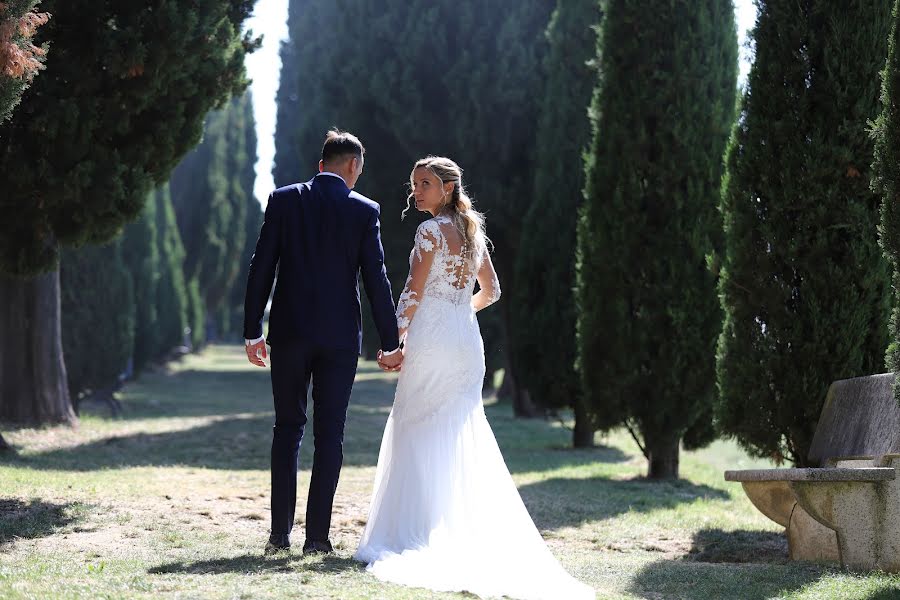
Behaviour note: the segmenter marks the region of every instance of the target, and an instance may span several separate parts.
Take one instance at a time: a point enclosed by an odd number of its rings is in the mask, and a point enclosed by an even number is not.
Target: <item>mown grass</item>
[[[362,363],[348,418],[344,468],[336,499],[332,535],[337,551],[333,556],[304,558],[297,552],[272,558],[261,555],[268,528],[268,456],[272,418],[268,372],[248,366],[239,347],[214,346],[161,372],[148,373],[122,390],[123,417],[112,419],[97,411],[83,415],[79,428],[1,429],[17,454],[0,455],[0,598],[453,598],[467,595],[440,594],[381,583],[351,559],[365,520],[381,433],[396,382],[369,363]],[[900,597],[900,577],[881,574],[850,574],[833,567],[788,562],[782,532],[749,504],[739,486],[722,481],[722,469],[768,465],[748,458],[733,443],[720,441],[703,451],[683,454],[681,481],[657,484],[642,479],[646,464],[628,435],[620,432],[596,439],[602,445],[592,450],[567,450],[569,433],[560,423],[512,419],[508,406],[488,403],[487,411],[511,472],[535,521],[553,551],[570,572],[596,589],[598,598],[883,599]],[[303,444],[296,544],[300,544],[311,453],[311,437]]]

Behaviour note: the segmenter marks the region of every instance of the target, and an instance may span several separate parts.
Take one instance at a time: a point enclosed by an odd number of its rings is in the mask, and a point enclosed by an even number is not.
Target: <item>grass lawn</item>
[[[382,374],[373,363],[361,363],[349,411],[345,445],[345,464],[335,502],[332,536],[337,552],[332,556],[303,558],[298,551],[269,559],[261,555],[268,531],[269,449],[272,419],[268,372],[248,365],[239,346],[214,346],[161,372],[148,373],[122,390],[123,417],[84,414],[77,429],[59,427],[36,430],[2,428],[2,434],[17,450],[17,455],[0,455],[0,598],[472,598],[463,594],[441,594],[380,583],[351,558],[364,525],[382,430],[393,396],[395,376]],[[487,414],[524,500],[551,549],[570,572],[596,589],[598,598],[697,599],[735,598],[876,599],[900,598],[900,575],[846,573],[836,568],[788,562],[783,533],[751,506],[738,485],[723,482],[723,469],[769,465],[746,457],[732,442],[718,442],[706,450],[682,454],[682,480],[669,483],[644,482],[645,461],[628,435],[621,432],[598,438],[599,448],[575,451],[566,448],[570,433],[559,423],[512,419],[510,406],[488,403]],[[292,542],[300,545],[312,446],[310,437],[304,441],[297,513],[301,520]]]

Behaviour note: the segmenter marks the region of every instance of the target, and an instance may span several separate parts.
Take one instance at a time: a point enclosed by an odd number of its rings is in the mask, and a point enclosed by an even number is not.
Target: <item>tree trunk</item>
[[[507,356],[503,382],[501,388],[505,397],[509,397],[512,402],[514,416],[524,418],[536,418],[545,416],[543,411],[533,402],[527,389],[519,386],[518,381],[513,369],[511,362]]]
[[[29,424],[72,423],[76,422],[69,394],[62,348],[61,327],[59,269],[33,277],[23,278],[0,275],[0,350],[0,420]]]
[[[545,416],[543,412],[531,399],[527,389],[520,387],[515,367],[511,354],[512,343],[509,329],[513,326],[511,312],[507,303],[501,306],[501,326],[502,344],[505,349],[504,356],[504,379],[500,390],[512,400],[514,417],[536,418]]]
[[[648,479],[677,479],[679,474],[679,445],[680,440],[676,437],[660,437],[653,439],[647,439],[646,442],[649,464],[648,475]]]
[[[578,448],[589,448],[594,446],[594,429],[592,421],[585,405],[584,400],[580,398],[576,398],[573,408],[574,414],[573,447]]]

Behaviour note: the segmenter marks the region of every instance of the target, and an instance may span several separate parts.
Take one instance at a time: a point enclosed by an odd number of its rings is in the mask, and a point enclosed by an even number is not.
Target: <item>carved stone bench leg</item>
[[[745,493],[758,510],[775,522],[785,527],[789,546],[789,555],[791,560],[797,560],[815,562],[841,562],[836,532],[815,520],[799,505],[789,481],[748,481],[742,483]]]
[[[791,522],[787,530],[790,559],[795,560],[822,563],[841,563],[837,532],[814,519],[797,502],[792,513]]]
[[[845,567],[860,570],[869,570],[881,567],[886,525],[885,521],[886,483],[858,482],[792,482],[791,485],[799,503],[810,515],[821,523],[831,527],[837,532],[841,561]]]

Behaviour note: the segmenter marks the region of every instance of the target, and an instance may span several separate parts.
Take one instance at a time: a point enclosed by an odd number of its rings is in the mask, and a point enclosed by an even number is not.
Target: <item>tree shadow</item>
[[[684,503],[691,503],[697,501],[726,500],[731,497],[724,491],[704,485],[699,485],[686,480],[662,481],[653,481],[642,478],[619,480],[600,477],[586,478],[552,478],[521,486],[519,490],[523,500],[538,527],[543,530],[550,530],[608,519],[630,511],[645,512],[661,509],[670,509]]]
[[[784,564],[789,563],[787,539],[783,532],[778,532],[751,530],[741,530],[727,531],[720,529],[703,529],[694,534],[692,545],[685,559],[696,562],[715,563],[757,563]]]
[[[898,585],[879,590],[865,597],[865,600],[897,600],[900,596],[900,583]]]
[[[172,373],[156,371],[128,384],[122,393],[122,414],[113,420],[160,419],[172,421],[172,431],[113,434],[72,447],[52,449],[18,455],[0,451],[0,462],[38,469],[56,469],[76,471],[143,466],[182,466],[218,469],[268,469],[272,428],[274,420],[268,371],[229,370],[224,369],[211,371],[185,369]],[[630,460],[621,449],[605,446],[583,449],[565,447],[571,434],[548,421],[515,419],[507,407],[488,406],[487,413],[511,473],[540,472],[599,463],[615,463]],[[396,377],[386,375],[372,363],[360,363],[348,411],[344,444],[344,465],[369,467],[376,465],[386,420],[390,412],[396,387]],[[310,469],[313,444],[312,426],[307,425],[301,449],[301,469]],[[203,423],[176,423],[179,418],[206,419]],[[312,423],[313,403],[309,401],[309,416]]]
[[[188,429],[158,433],[138,433],[114,436],[68,448],[62,448],[34,454],[4,457],[5,463],[34,469],[59,470],[83,472],[110,468],[182,466],[229,470],[252,469],[269,469],[273,417],[267,415],[218,419],[210,423]],[[374,442],[345,453],[344,465],[349,466],[373,466],[377,460],[377,446]],[[307,427],[301,447],[301,469],[309,469],[313,444],[312,427]]]
[[[35,539],[49,536],[61,529],[80,520],[82,516],[78,508],[82,506],[76,503],[56,504],[35,499],[27,502],[14,498],[0,498],[0,552],[7,545],[21,539]]]
[[[184,429],[154,433],[138,432],[111,436],[72,447],[53,449],[32,454],[0,453],[0,462],[29,468],[76,471],[145,466],[189,466],[216,469],[268,469],[274,413],[260,412],[258,405],[256,414],[225,414],[211,418],[204,424]],[[382,433],[390,407],[371,399],[383,396],[387,387],[393,388],[393,383],[380,380],[362,381],[354,393],[348,413],[344,444],[344,466],[374,466],[377,462]],[[310,469],[313,445],[312,406],[310,401],[307,425],[301,447],[301,469]],[[179,409],[168,417],[179,417],[192,412]]]
[[[214,370],[185,369],[172,372],[158,370],[145,372],[116,393],[114,400],[118,410],[112,415],[107,402],[91,398],[84,399],[82,409],[91,415],[113,419],[129,420],[171,416],[188,417],[216,416],[273,410],[269,369]],[[378,367],[367,363],[360,363],[354,388],[354,400],[390,406],[396,381],[382,372]],[[376,388],[375,396],[369,397],[368,393],[372,387]],[[173,385],[172,378],[177,378],[177,385]],[[171,389],[174,393],[160,393]]]
[[[675,597],[687,600],[704,600],[721,597],[761,600],[773,597],[780,597],[814,583],[830,573],[837,571],[835,566],[789,561],[787,541],[783,533],[765,531],[745,530],[726,531],[718,528],[698,530],[694,535],[691,548],[686,555],[670,560],[656,561],[643,567],[633,579],[629,592],[643,598]]]
[[[564,468],[585,466],[597,463],[605,463],[609,464],[626,462],[632,458],[618,448],[600,445],[590,448],[575,448],[558,445],[547,445],[539,448],[531,447],[516,447],[511,444],[505,444],[498,431],[498,442],[502,448],[504,459],[511,473],[520,473],[555,470]]]
[[[352,559],[333,555],[328,555],[308,561],[304,560],[301,554],[284,554],[268,557],[255,554],[247,554],[235,557],[215,559],[188,563],[176,562],[160,565],[148,569],[148,574],[225,574],[230,573],[253,574],[268,572],[310,571],[320,573],[337,573],[350,570],[361,571],[365,570],[365,565]]]
[[[685,600],[708,600],[712,598],[739,598],[743,600],[765,600],[776,597],[781,597],[814,583],[828,573],[828,568],[806,563],[773,564],[769,563],[756,564],[752,563],[705,563],[676,559],[656,561],[646,565],[633,577],[627,591],[635,596],[652,600],[663,598],[677,598]]]

